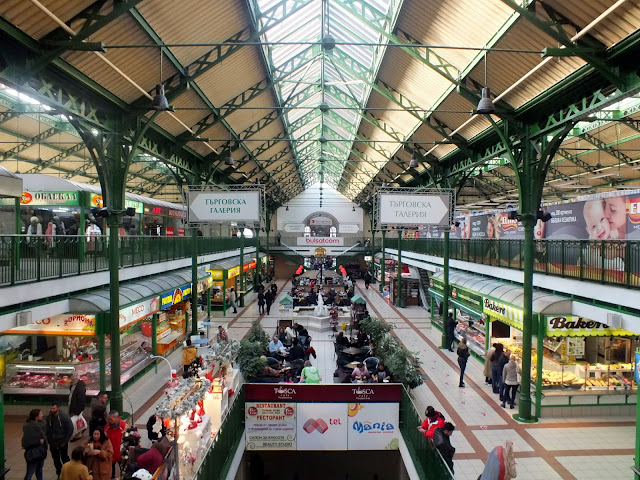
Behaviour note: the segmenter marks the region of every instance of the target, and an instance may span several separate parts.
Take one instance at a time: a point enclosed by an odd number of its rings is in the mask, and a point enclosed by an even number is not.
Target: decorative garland
[[[211,387],[211,381],[205,378],[191,378],[179,380],[177,385],[169,388],[165,391],[165,395],[162,400],[156,407],[157,414],[162,418],[175,418],[187,413],[196,408],[198,401],[202,399]]]

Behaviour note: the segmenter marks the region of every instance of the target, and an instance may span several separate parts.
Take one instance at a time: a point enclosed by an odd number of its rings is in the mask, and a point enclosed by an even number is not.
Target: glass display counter
[[[98,359],[96,355],[92,360],[76,361],[72,363],[32,362],[17,360],[8,363],[6,368],[7,374],[7,381],[3,392],[7,394],[32,395],[68,395],[71,376],[75,371],[86,384],[88,395],[94,395],[99,391],[100,367]],[[121,382],[124,384],[150,364],[149,353],[143,349],[137,342],[122,347],[120,356],[121,366]],[[111,371],[111,362],[107,357],[106,368],[107,389]]]

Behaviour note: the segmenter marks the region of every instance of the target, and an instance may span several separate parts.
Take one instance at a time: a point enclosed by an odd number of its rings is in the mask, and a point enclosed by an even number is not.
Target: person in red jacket
[[[112,478],[116,478],[115,471],[115,465],[121,461],[121,444],[123,435],[126,430],[126,423],[120,419],[119,412],[115,411],[110,411],[108,418],[108,422],[104,430],[113,447],[112,468]]]
[[[418,430],[425,435],[425,437],[432,439],[435,431],[438,428],[442,428],[445,423],[445,419],[443,415],[439,412],[435,410],[432,406],[428,406],[425,412],[426,418],[422,423]]]

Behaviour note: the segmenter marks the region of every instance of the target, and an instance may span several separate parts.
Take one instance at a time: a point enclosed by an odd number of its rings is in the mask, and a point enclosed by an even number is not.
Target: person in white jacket
[[[519,385],[519,369],[516,355],[511,355],[509,362],[504,365],[503,372],[503,382],[505,386],[501,407],[505,408],[507,399],[510,401],[510,409],[514,409],[516,393]]]

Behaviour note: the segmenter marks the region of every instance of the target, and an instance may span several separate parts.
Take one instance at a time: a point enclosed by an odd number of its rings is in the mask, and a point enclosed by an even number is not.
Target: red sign
[[[255,269],[256,267],[256,261],[252,261],[252,262],[245,264],[244,263],[243,270],[245,272],[251,269]]]
[[[178,236],[180,237],[184,237],[185,233],[184,229],[183,227],[179,227],[178,230]]]
[[[151,213],[156,214],[161,214],[162,212],[162,208],[160,207],[152,207],[151,209]]]
[[[174,227],[167,226],[166,229],[166,236],[171,237],[175,236],[174,235]]]
[[[331,385],[323,384],[245,384],[245,402],[276,402],[280,401],[299,402],[343,402],[347,403],[360,402],[401,402],[402,384],[335,384]]]

